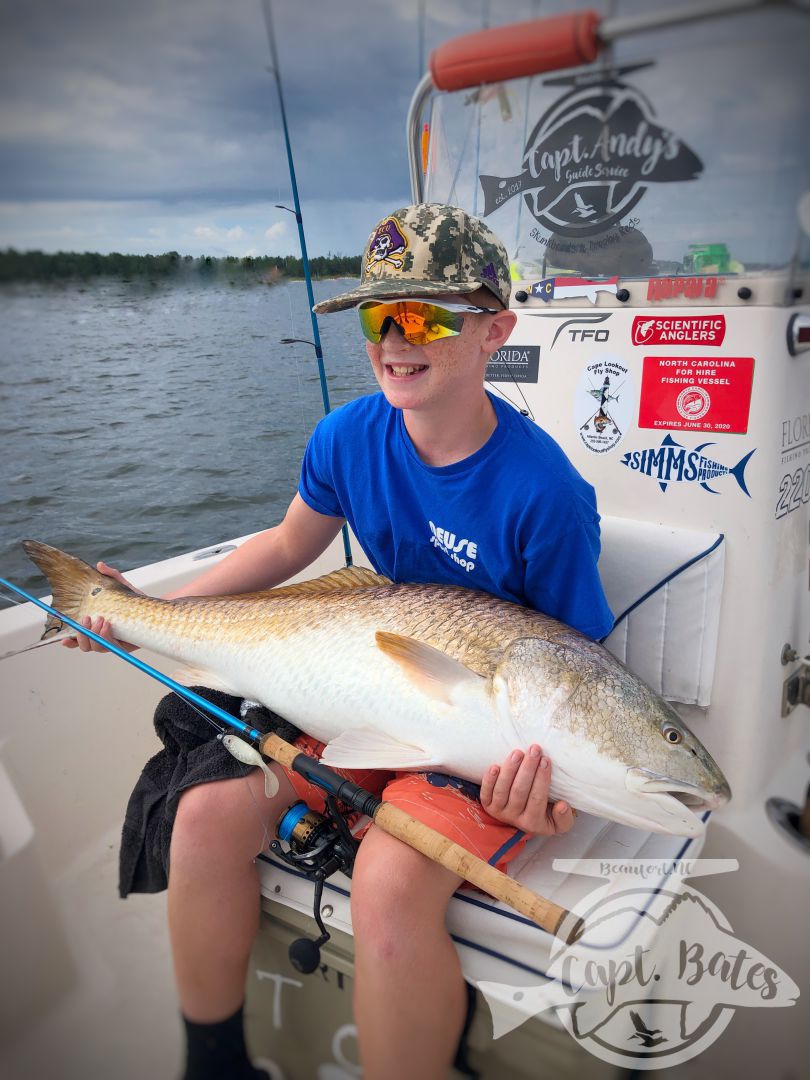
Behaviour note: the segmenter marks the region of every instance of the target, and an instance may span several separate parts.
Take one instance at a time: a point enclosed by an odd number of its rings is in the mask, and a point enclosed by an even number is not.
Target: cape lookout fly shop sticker
[[[604,232],[632,210],[651,184],[694,180],[704,171],[700,158],[668,128],[657,123],[651,101],[638,89],[622,80],[627,73],[651,66],[646,63],[597,73],[545,80],[544,85],[562,85],[571,87],[547,109],[533,129],[524,148],[522,172],[510,177],[480,175],[485,217],[520,194],[539,225],[561,235],[583,237]]]
[[[657,428],[734,433],[747,433],[754,366],[754,358],[670,357],[646,356],[644,360],[638,422],[639,428]]]
[[[580,439],[587,449],[596,454],[608,453],[617,446],[632,423],[633,395],[632,379],[626,366],[618,357],[604,356],[587,365],[583,372],[578,385],[575,408],[575,422]]]

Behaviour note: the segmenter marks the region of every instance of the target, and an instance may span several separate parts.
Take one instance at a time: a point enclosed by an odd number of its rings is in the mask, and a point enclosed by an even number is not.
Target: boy
[[[509,311],[510,277],[506,251],[484,223],[451,206],[424,204],[395,211],[376,226],[366,247],[361,285],[315,307],[320,314],[356,305],[381,393],[353,401],[320,422],[307,447],[298,491],[281,525],[255,537],[172,597],[242,592],[275,585],[310,565],[348,521],[377,571],[397,581],[447,583],[486,591],[537,608],[599,638],[613,625],[595,567],[600,545],[594,495],[549,436],[483,388],[487,359],[506,342],[517,318]],[[188,1039],[187,1078],[258,1076],[245,1055],[241,1013],[248,957],[260,914],[255,856],[265,847],[279,816],[298,795],[312,802],[318,792],[301,789],[300,781],[277,767],[280,793],[267,801],[258,769],[241,778],[181,786],[166,812],[171,826],[169,917],[176,978]],[[360,845],[352,880],[352,915],[355,938],[355,1017],[365,1080],[445,1077],[465,1019],[466,996],[457,953],[445,928],[445,910],[461,879],[372,826]],[[490,768],[482,781],[479,806],[453,784],[432,787],[430,775],[358,775],[361,782],[503,868],[529,835],[566,832],[573,822],[570,806],[547,803],[551,764],[536,745]],[[111,626],[98,619],[90,628],[110,637]],[[77,647],[101,649],[80,637]]]

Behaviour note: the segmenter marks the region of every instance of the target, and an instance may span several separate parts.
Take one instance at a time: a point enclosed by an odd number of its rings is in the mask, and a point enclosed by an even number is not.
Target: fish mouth
[[[711,789],[656,773],[651,770],[643,768],[629,768],[626,774],[626,787],[635,792],[657,796],[660,801],[673,801],[694,814],[717,809],[729,801],[731,794],[728,784],[723,780]]]

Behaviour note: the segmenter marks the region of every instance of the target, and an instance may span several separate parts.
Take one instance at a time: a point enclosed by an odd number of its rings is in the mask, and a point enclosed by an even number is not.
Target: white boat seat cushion
[[[710,702],[717,648],[725,554],[724,534],[675,528],[621,517],[602,517],[602,551],[598,567],[606,595],[618,622],[603,643],[615,656],[667,700],[706,707]]]

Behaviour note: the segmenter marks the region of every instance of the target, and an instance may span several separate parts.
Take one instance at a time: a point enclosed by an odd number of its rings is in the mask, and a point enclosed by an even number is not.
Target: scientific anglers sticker
[[[732,467],[719,463],[702,452],[715,444],[711,442],[702,443],[694,449],[690,449],[675,441],[668,433],[658,447],[626,452],[620,462],[632,471],[657,480],[662,492],[666,492],[670,483],[696,483],[708,493],[721,494],[714,484],[727,475],[733,476],[743,493],[750,498],[745,479],[745,468],[756,449],[749,451]]]
[[[555,101],[536,124],[525,145],[522,172],[510,177],[479,175],[484,197],[484,218],[519,194],[539,224],[560,235],[582,237],[604,232],[632,210],[651,184],[696,180],[704,168],[699,157],[671,130],[657,123],[651,101],[639,90],[621,78],[633,67],[562,80],[548,80],[546,85],[574,82],[573,88]]]
[[[754,365],[754,358],[669,357],[647,356],[644,360],[638,422],[639,428],[659,428],[734,433],[747,433]]]
[[[540,346],[528,345],[509,345],[504,346],[495,353],[490,356],[487,367],[485,377],[488,382],[538,383]]]
[[[726,325],[723,314],[692,317],[635,317],[632,326],[632,345],[647,346],[676,343],[682,345],[721,346],[724,340]]]
[[[631,377],[625,364],[618,357],[604,356],[586,366],[579,381],[575,406],[575,422],[579,436],[584,446],[593,453],[600,454],[606,453],[616,448],[632,422],[634,396]]]
[[[677,860],[673,862],[629,859],[616,863],[596,859],[554,860],[554,870],[602,878],[602,884],[577,903],[571,918],[581,918],[585,927],[574,944],[567,944],[560,933],[552,940],[550,963],[543,966],[547,981],[537,986],[482,982],[477,983],[491,1009],[495,1039],[544,1011],[552,1009],[574,1039],[596,1057],[629,1070],[652,1071],[682,1064],[708,1048],[728,1026],[738,1009],[789,1007],[795,1005],[801,991],[789,975],[756,949],[736,937],[730,924],[716,905],[683,879],[738,869],[736,860]]]

